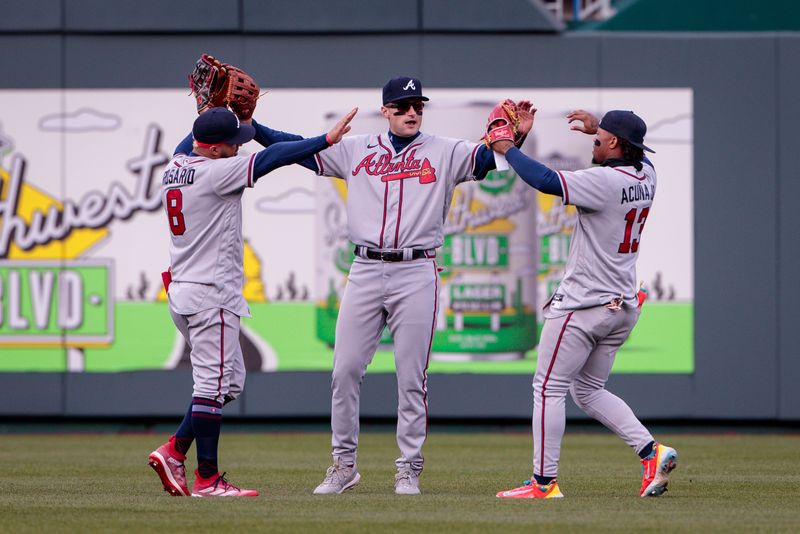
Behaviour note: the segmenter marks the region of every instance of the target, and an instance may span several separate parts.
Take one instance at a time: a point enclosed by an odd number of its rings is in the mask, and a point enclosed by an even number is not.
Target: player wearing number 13
[[[578,218],[563,279],[544,310],[545,321],[538,348],[538,361],[533,383],[534,400],[533,423],[533,476],[523,486],[496,494],[502,498],[550,498],[563,496],[556,480],[565,421],[565,399],[568,389],[579,408],[613,431],[639,455],[644,470],[640,496],[657,496],[666,491],[669,472],[676,466],[677,454],[674,449],[657,443],[625,402],[605,389],[617,351],[630,334],[640,315],[635,266],[642,232],[656,192],[656,174],[653,164],[644,155],[644,151],[654,152],[644,145],[645,122],[631,111],[609,110],[600,123],[592,114],[579,110],[566,115],[569,122],[578,121],[571,129],[595,135],[592,157],[598,166],[573,172],[552,170],[523,154],[508,141],[497,141],[491,145],[494,150],[503,154],[522,179],[540,191],[562,197],[563,203],[576,206]],[[522,119],[533,123],[534,109]]]

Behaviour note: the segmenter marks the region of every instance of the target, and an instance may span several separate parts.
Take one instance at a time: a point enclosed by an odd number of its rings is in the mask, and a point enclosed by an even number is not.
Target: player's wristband
[[[325,137],[326,143],[327,141],[328,146],[332,146],[334,143],[331,139],[329,134],[326,133]]]

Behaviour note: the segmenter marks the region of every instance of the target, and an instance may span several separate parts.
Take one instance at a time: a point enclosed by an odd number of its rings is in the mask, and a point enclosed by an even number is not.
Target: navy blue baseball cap
[[[648,152],[654,153],[656,152],[643,144],[644,139],[647,129],[645,122],[638,116],[631,111],[619,110],[611,110],[604,115],[600,123],[599,127],[618,137],[627,141],[631,144]]]
[[[383,87],[383,104],[409,99],[413,99],[425,101],[430,99],[422,95],[422,85],[419,79],[411,77],[398,77],[389,80]]]
[[[247,143],[255,137],[255,130],[253,126],[248,124],[242,124],[234,113],[225,107],[216,107],[208,110],[198,116],[193,125],[192,133],[194,139],[198,142],[210,145],[220,144],[241,145]]]

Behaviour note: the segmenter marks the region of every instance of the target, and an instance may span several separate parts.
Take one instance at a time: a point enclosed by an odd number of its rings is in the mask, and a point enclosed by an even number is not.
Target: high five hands
[[[352,109],[349,113],[339,120],[326,136],[327,142],[331,145],[338,143],[343,137],[347,133],[351,130],[351,126],[349,124],[358,111],[358,107]]]

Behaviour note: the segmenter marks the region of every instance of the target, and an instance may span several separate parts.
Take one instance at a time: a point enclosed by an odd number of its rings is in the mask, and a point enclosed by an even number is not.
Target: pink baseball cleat
[[[174,447],[175,436],[172,436],[167,443],[163,444],[149,455],[149,466],[155,470],[161,480],[165,491],[174,496],[189,496],[189,492],[186,481],[184,464],[185,456],[178,452]]]
[[[192,492],[192,497],[254,497],[259,495],[259,491],[252,489],[241,489],[229,483],[225,478],[225,472],[221,475],[218,474],[205,479],[200,476],[199,472],[195,471],[196,476]]]

